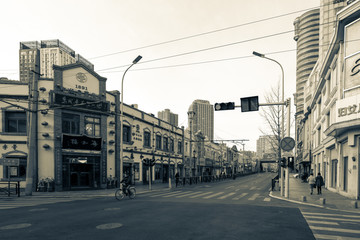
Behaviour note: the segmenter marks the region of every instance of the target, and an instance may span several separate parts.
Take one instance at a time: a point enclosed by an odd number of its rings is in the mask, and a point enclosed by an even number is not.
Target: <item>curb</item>
[[[357,211],[345,210],[334,208],[327,207],[315,204],[303,202],[298,201],[290,199],[286,199],[285,197],[281,197],[275,196],[272,194],[272,191],[270,191],[269,196],[276,199],[285,201],[290,202],[297,204],[305,205],[309,206],[316,207],[329,210],[338,211],[346,212],[351,213],[355,213],[359,214],[359,212]]]

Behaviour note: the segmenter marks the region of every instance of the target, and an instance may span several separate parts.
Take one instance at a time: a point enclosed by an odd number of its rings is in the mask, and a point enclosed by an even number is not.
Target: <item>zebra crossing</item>
[[[301,211],[303,215],[314,235],[317,240],[325,239],[330,240],[339,240],[337,239],[346,240],[351,240],[360,239],[360,215],[355,213],[354,214],[336,213],[321,213]]]
[[[232,191],[230,192],[226,192],[220,191],[222,192],[204,191],[186,191],[180,190],[171,192],[167,192],[155,193],[151,192],[142,194],[144,196],[151,198],[169,198],[178,199],[182,198],[191,199],[215,200],[234,200],[232,201],[240,200],[244,200],[253,201],[258,200],[268,202],[272,199],[267,196],[263,196],[259,193],[249,192],[239,192],[237,188]]]
[[[30,207],[37,206],[45,204],[51,204],[65,202],[69,202],[79,200],[83,200],[86,198],[80,197],[29,197],[19,197],[21,198],[17,198],[3,199],[5,198],[0,199],[0,210],[11,209],[23,207]]]

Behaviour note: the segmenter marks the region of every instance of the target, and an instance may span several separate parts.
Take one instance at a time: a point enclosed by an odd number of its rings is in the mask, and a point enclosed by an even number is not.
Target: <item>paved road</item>
[[[113,196],[75,197],[45,197],[23,198],[5,202],[0,200],[0,240],[30,239],[154,239],[158,240],[167,239],[300,239],[346,239],[351,240],[360,238],[359,227],[360,215],[325,210],[286,202],[268,197],[271,175],[267,174],[257,174],[230,181],[198,185],[176,189],[172,191],[152,192],[138,195],[134,200],[126,199],[118,202]],[[22,201],[28,201],[22,208]]]

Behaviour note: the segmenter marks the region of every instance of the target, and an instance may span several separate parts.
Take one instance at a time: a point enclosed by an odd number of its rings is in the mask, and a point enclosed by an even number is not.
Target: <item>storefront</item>
[[[63,188],[65,190],[88,189],[95,189],[100,187],[100,157],[75,156],[74,155],[68,156],[64,155],[63,158],[62,168]]]

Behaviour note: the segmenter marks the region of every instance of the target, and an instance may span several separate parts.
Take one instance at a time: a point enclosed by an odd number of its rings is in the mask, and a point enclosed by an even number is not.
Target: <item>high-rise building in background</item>
[[[272,155],[276,158],[277,149],[276,142],[276,136],[272,135],[262,135],[264,136],[260,136],[256,143],[256,153],[257,157],[262,159],[265,155],[269,155],[268,156]]]
[[[36,67],[39,67],[40,73],[42,78],[54,78],[53,65],[62,66],[78,62],[80,62],[87,66],[89,69],[94,70],[94,65],[80,55],[74,53],[76,52],[59,40],[43,40],[40,42],[36,41],[22,42],[20,44],[19,57],[19,61],[20,81],[24,82],[28,81],[30,72],[31,70],[35,71]]]
[[[166,109],[162,111],[159,111],[158,114],[158,118],[167,122],[174,126],[178,126],[178,114],[175,114],[170,111],[170,109]]]
[[[214,110],[213,106],[209,101],[205,100],[196,100],[190,105],[188,113],[193,113],[192,120],[191,120],[189,116],[189,121],[188,126],[191,126],[193,134],[195,134],[200,130],[204,136],[205,135],[209,140],[214,140]]]
[[[294,40],[297,41],[297,56],[296,60],[297,64],[296,79],[296,93],[295,98],[296,114],[296,118],[302,118],[302,114],[304,113],[304,90],[305,84],[318,59],[319,51],[319,33],[320,9],[314,9],[303,14],[294,20],[295,33]]]

